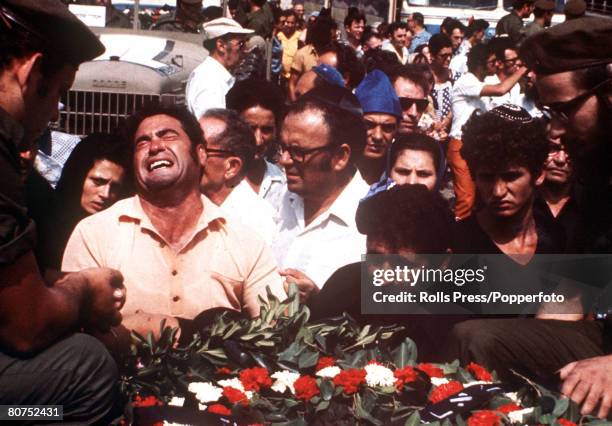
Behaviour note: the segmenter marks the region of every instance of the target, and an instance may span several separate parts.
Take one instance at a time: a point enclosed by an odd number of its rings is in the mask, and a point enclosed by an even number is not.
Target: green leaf
[[[282,352],[278,354],[278,361],[290,361],[294,362],[298,356],[304,348],[302,344],[298,342],[294,342]]]
[[[569,399],[567,398],[560,398],[556,400],[555,406],[552,412],[552,415],[556,417],[561,417],[567,410],[569,406]]]
[[[377,426],[383,426],[382,422],[374,418],[364,407],[362,403],[361,398],[359,394],[355,394],[354,403],[354,413],[357,418],[368,421],[372,423]]]
[[[411,338],[406,338],[396,349],[392,351],[393,361],[396,368],[403,368],[407,366],[414,365],[416,361],[417,357],[417,350],[415,342]]]
[[[420,415],[418,411],[416,411],[410,415],[406,420],[404,424],[404,426],[415,426],[420,425],[421,421]]]
[[[319,356],[318,352],[310,351],[304,351],[300,356],[298,361],[298,365],[300,369],[304,369],[308,368],[313,367],[317,364],[319,357]]]
[[[330,403],[329,401],[323,400],[317,404],[316,407],[315,412],[317,413],[321,411],[325,410],[329,407]]]
[[[319,387],[321,394],[321,396],[324,401],[328,401],[332,398],[334,391],[334,387],[332,383],[328,380],[323,379],[325,380],[322,380]]]

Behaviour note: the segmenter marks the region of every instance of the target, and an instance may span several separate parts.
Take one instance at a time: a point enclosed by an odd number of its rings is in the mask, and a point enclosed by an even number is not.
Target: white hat
[[[242,26],[232,19],[224,17],[209,21],[202,26],[204,30],[208,39],[214,39],[229,34],[250,34],[254,32],[253,30],[243,28]]]

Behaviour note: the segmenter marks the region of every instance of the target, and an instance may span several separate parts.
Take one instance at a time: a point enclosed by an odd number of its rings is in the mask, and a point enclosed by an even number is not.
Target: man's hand
[[[597,416],[604,419],[610,414],[612,406],[612,355],[591,358],[570,363],[560,370],[560,375],[562,382],[561,392],[580,405],[582,405],[581,413],[584,415],[592,413],[599,406]]]
[[[289,283],[295,283],[299,290],[300,297],[300,301],[302,302],[306,301],[311,294],[317,294],[320,290],[314,282],[307,276],[301,271],[291,268],[287,268],[279,272],[282,277],[284,277],[284,287],[286,292],[288,293]]]
[[[119,311],[124,305],[126,298],[126,290],[123,284],[123,275],[118,271],[107,268],[89,268],[78,272],[85,278],[88,289],[88,293],[87,302],[84,307],[84,315],[83,319],[85,328],[91,331],[107,332],[111,326],[116,326],[120,324],[122,317]]]

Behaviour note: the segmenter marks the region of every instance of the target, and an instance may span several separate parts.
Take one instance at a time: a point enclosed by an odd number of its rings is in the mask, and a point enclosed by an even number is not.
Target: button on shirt
[[[193,70],[189,78],[186,89],[187,106],[191,113],[198,119],[210,108],[226,108],[225,96],[234,84],[235,78],[230,74],[226,68],[215,59],[209,56],[197,67]]]
[[[279,264],[283,268],[291,268],[303,271],[320,289],[336,269],[348,264],[359,261],[366,250],[366,237],[358,232],[355,221],[355,215],[360,199],[366,195],[369,188],[358,171],[327,211],[323,213],[306,226],[304,218],[304,203],[303,198],[291,192],[287,192],[284,196],[280,214],[278,233],[272,248]]]
[[[469,72],[461,76],[459,80],[455,82],[452,92],[452,109],[453,115],[450,136],[457,139],[461,139],[462,133],[462,127],[470,117],[474,110],[479,109],[483,111],[487,110],[486,98],[480,96],[481,91],[486,84],[478,79],[474,74]]]
[[[204,209],[192,236],[181,250],[174,251],[155,229],[142,209],[140,198],[136,196],[115,203],[112,207],[84,219],[78,224],[67,245],[62,266],[63,271],[74,271],[89,267],[110,267],[122,272],[128,297],[122,313],[129,314],[139,310],[150,313],[193,319],[201,312],[212,308],[221,307],[247,312],[252,316],[258,315],[260,306],[258,296],[266,297],[266,286],[270,286],[273,293],[282,300],[285,296],[282,282],[273,257],[263,240],[243,225],[227,217],[220,208],[202,195]]]
[[[276,221],[275,223],[276,212],[272,205],[267,202],[256,194],[244,178],[231,192],[220,206],[230,217],[244,224],[264,239],[267,244],[271,243],[276,230]]]

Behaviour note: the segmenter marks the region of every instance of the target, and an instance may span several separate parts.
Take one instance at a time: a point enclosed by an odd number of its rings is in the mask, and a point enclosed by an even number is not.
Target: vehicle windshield
[[[469,9],[494,9],[497,5],[497,0],[412,0],[408,2],[411,5],[438,7],[462,8]]]

